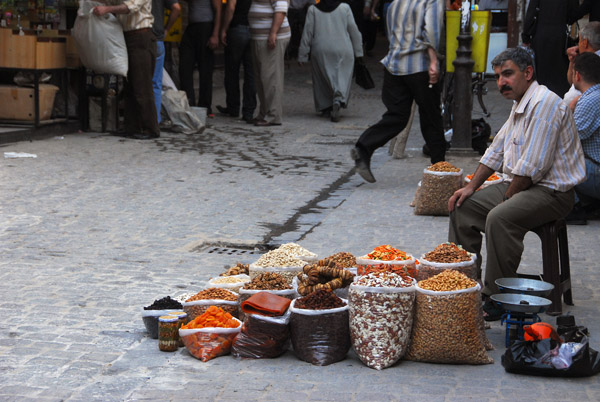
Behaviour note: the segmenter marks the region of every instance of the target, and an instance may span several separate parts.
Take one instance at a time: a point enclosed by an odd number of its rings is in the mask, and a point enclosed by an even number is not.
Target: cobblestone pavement
[[[490,353],[496,363],[483,366],[425,364],[403,361],[381,372],[366,368],[351,351],[346,360],[323,368],[300,361],[290,351],[280,358],[268,360],[237,360],[227,355],[202,364],[182,349],[175,353],[161,353],[145,332],[139,311],[157,298],[183,291],[199,291],[206,281],[237,261],[251,262],[259,256],[247,251],[256,246],[294,241],[323,256],[342,250],[360,255],[381,244],[391,244],[418,256],[446,240],[448,217],[415,216],[409,205],[428,159],[419,152],[423,143],[416,118],[405,159],[390,159],[385,146],[375,154],[372,166],[378,182],[368,185],[353,173],[348,151],[362,131],[384,111],[379,97],[382,71],[371,58],[370,67],[379,87],[369,92],[355,86],[349,109],[343,110],[341,123],[335,124],[314,114],[309,68],[288,66],[284,126],[262,130],[233,119],[217,116],[203,135],[164,134],[156,141],[127,140],[99,133],[74,133],[53,139],[7,144],[1,150],[35,153],[36,159],[0,159],[0,313],[0,400],[99,401],[138,400],[385,401],[389,400],[478,401],[515,400],[598,400],[599,379],[554,379],[509,375],[500,364],[505,329],[495,322],[487,333],[496,349]],[[575,306],[566,309],[591,330],[591,345],[599,348],[598,293],[599,221],[580,227],[569,227],[569,235]],[[489,120],[495,133],[506,118],[510,105],[499,96],[492,83],[485,99],[493,115]],[[541,271],[541,252],[538,238],[528,235],[521,270],[534,273]],[[471,173],[476,167],[477,157],[448,156],[449,161]],[[222,71],[215,72],[215,104],[223,104]]]

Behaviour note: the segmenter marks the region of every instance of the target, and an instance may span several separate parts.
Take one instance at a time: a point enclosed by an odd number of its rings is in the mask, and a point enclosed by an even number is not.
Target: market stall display
[[[344,359],[351,345],[349,330],[349,316],[347,302],[341,299],[331,292],[326,290],[318,290],[305,297],[295,299],[290,306],[291,316],[290,321],[291,339],[295,355],[300,359],[315,365],[328,365]]]
[[[349,295],[349,305],[350,333],[353,348],[359,358],[366,366],[379,370],[389,367],[398,361],[405,353],[409,342],[413,319],[413,311],[415,296],[415,286],[416,281],[412,278],[384,272],[385,273],[373,273],[357,277],[350,286]]]
[[[190,320],[194,320],[198,316],[202,315],[210,306],[217,306],[234,316],[238,316],[238,294],[225,289],[217,288],[208,288],[199,292],[195,295],[186,300],[183,304],[183,310],[187,313]]]
[[[454,166],[447,162],[439,162],[424,169],[420,187],[416,196],[414,213],[417,215],[435,215],[448,216],[448,201],[455,191],[462,187],[463,170]]]
[[[478,268],[476,262],[477,257],[476,254],[468,252],[458,245],[451,242],[447,242],[439,245],[433,250],[423,255],[419,259],[419,267],[417,277],[419,281],[427,279],[440,273],[447,269],[455,270],[464,274],[473,280],[477,280],[479,275]]]
[[[453,270],[447,270],[428,279],[418,282],[416,286],[416,307],[410,345],[405,357],[408,360],[437,363],[470,364],[484,364],[493,363],[493,359],[487,355],[486,346],[487,340],[482,330],[480,308],[481,303],[480,284],[461,273]]]
[[[181,327],[179,334],[186,348],[191,355],[204,362],[219,356],[229,354],[233,340],[240,331],[242,322],[220,308],[215,306],[210,306],[203,314],[198,316],[187,324]]]

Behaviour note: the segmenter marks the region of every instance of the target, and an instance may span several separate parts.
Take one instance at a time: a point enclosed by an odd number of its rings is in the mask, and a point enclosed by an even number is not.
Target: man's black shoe
[[[218,105],[216,105],[216,107],[220,114],[232,117],[238,117],[239,114],[235,114],[225,107]]]
[[[243,115],[242,120],[249,124],[254,124],[255,122],[255,118],[252,116],[244,116]]]
[[[572,225],[587,225],[587,220],[585,208],[579,203],[577,203],[569,214],[565,219],[567,224]]]
[[[351,151],[351,156],[355,163],[355,168],[358,174],[366,181],[370,183],[377,182],[373,175],[370,169],[370,159],[366,154],[366,152],[355,146]]]
[[[159,135],[138,133],[137,133],[129,136],[129,138],[141,140],[146,140],[158,138],[161,136]]]

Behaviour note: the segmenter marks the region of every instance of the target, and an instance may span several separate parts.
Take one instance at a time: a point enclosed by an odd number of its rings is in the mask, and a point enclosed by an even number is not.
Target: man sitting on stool
[[[575,186],[576,198],[576,204],[567,218],[567,224],[587,224],[586,210],[588,205],[593,209],[600,206],[600,56],[593,53],[584,53],[575,57],[574,62],[573,84],[582,94],[575,106],[574,118],[585,157],[587,179],[582,183]]]
[[[486,245],[487,255],[483,294],[489,296],[499,292],[495,280],[499,278],[516,276],[524,246],[523,240],[527,232],[546,223],[565,217],[574,205],[574,186],[585,180],[585,163],[582,149],[576,130],[572,114],[565,103],[556,94],[536,82],[531,56],[522,48],[511,48],[500,53],[491,63],[496,76],[498,88],[504,97],[514,101],[509,119],[500,130],[483,156],[473,178],[467,186],[456,191],[449,200],[448,207],[450,214],[449,241],[462,245],[468,251],[477,253],[477,262],[481,268],[482,231],[486,234]],[[504,182],[475,192],[494,171],[502,171],[509,177]],[[500,319],[502,311],[489,302],[484,305],[487,321]]]

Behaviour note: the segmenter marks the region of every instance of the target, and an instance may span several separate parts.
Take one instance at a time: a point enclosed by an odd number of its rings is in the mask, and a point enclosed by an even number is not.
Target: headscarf
[[[316,0],[316,4],[315,5],[319,10],[323,12],[327,12],[327,13],[335,10],[339,5],[341,3],[340,0]]]

